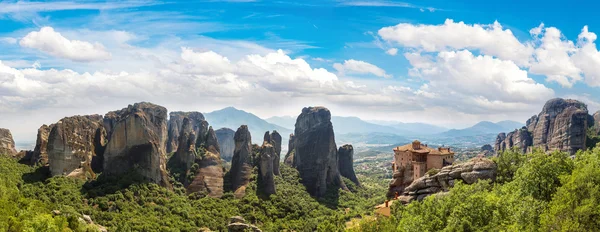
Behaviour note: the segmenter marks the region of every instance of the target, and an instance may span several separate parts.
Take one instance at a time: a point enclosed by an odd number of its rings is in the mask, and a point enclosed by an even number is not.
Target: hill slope
[[[276,130],[286,139],[288,134],[292,133],[292,130],[268,122],[260,118],[253,114],[232,107],[228,107],[223,109],[204,114],[206,119],[215,130],[224,127],[229,128],[235,131],[241,125],[247,125],[252,135],[253,143],[261,143],[265,132],[268,131]]]
[[[446,132],[439,134],[442,136],[469,136],[489,134],[496,134],[501,132],[512,131],[525,125],[519,122],[511,121],[503,121],[496,123],[491,122],[487,121],[481,121],[473,126],[463,129],[453,129]]]

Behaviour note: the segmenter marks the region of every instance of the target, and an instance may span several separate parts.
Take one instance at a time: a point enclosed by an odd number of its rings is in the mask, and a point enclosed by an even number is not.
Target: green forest
[[[498,166],[497,182],[481,181],[472,185],[458,184],[448,192],[428,197],[421,202],[413,202],[407,205],[394,204],[392,208],[393,216],[364,223],[353,231],[600,231],[600,148],[596,147],[592,150],[580,151],[573,157],[561,152],[555,152],[549,155],[540,151],[525,155],[515,152],[506,152],[494,159]]]
[[[187,195],[181,185],[173,180],[175,188],[171,190],[149,183],[142,183],[133,175],[126,175],[119,178],[103,179],[101,175],[95,181],[87,182],[83,180],[60,177],[47,178],[47,167],[32,167],[20,164],[14,159],[4,157],[0,159],[0,228],[4,228],[8,231],[96,231],[77,219],[83,214],[90,215],[94,222],[105,227],[110,231],[198,231],[204,229],[215,231],[226,231],[229,218],[233,216],[241,216],[264,231],[343,231],[346,222],[353,218],[360,218],[373,213],[373,206],[385,201],[386,181],[384,172],[358,172],[359,179],[365,183],[361,188],[345,178],[346,185],[350,188],[351,192],[340,190],[330,191],[326,197],[318,199],[311,197],[301,183],[297,170],[286,165],[281,165],[281,176],[276,176],[277,193],[268,197],[262,196],[256,185],[257,169],[243,199],[235,199],[230,191],[219,199]],[[55,215],[53,211],[61,212]]]

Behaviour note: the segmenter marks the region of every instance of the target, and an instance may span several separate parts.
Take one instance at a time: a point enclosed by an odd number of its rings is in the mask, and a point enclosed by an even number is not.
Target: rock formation
[[[481,147],[480,152],[479,154],[485,157],[489,156],[493,156],[495,152],[493,147],[489,144],[486,144]]]
[[[106,133],[102,123],[102,116],[98,115],[91,115],[87,116],[76,116],[64,118],[57,122],[48,135],[47,148],[49,168],[52,176],[62,175],[80,177],[85,178],[85,174],[89,173],[93,179],[95,175],[91,167],[93,158],[97,156],[102,156],[103,147],[106,145]]]
[[[273,171],[275,175],[280,175],[279,164],[280,166],[280,160],[281,148],[282,138],[280,134],[276,131],[274,130],[272,133],[266,132],[264,136],[264,141],[270,144],[274,147],[275,153],[273,156]]]
[[[491,160],[484,158],[475,158],[467,162],[444,167],[437,173],[433,175],[428,174],[414,181],[409,186],[405,188],[403,194],[409,197],[407,201],[416,200],[421,200],[427,196],[443,191],[448,191],[449,188],[454,186],[455,180],[460,180],[467,184],[471,184],[483,179],[488,179],[495,180],[497,172],[497,165]]]
[[[108,175],[121,175],[130,172],[135,172],[150,181],[165,186],[170,187],[166,170],[166,150],[165,146],[167,137],[167,111],[164,107],[145,102],[141,102],[127,107],[121,110],[107,113],[104,122],[111,126],[108,133],[110,137],[104,153],[103,174]]]
[[[235,144],[234,139],[235,131],[232,130],[228,128],[222,128],[215,131],[218,141],[220,148],[220,150],[221,158],[226,161],[231,162],[234,152],[235,148]]]
[[[232,159],[232,163],[230,171],[232,188],[236,197],[240,198],[244,196],[246,187],[250,180],[252,172],[252,146],[251,135],[246,125],[241,125],[237,130],[234,137],[235,145],[234,154]]]
[[[520,128],[522,129],[517,129],[511,132],[506,135],[503,133],[499,134],[496,140],[496,145],[497,149],[496,151],[500,153],[511,149],[516,149],[522,153],[526,153],[529,148],[533,145],[533,138],[531,132],[528,131],[527,127]],[[504,140],[499,141],[502,137]]]
[[[587,106],[583,103],[576,100],[555,98],[548,101],[543,108],[539,115],[531,117],[527,122],[526,127],[517,130],[507,135],[504,144],[498,142],[501,136],[500,134],[495,144],[501,148],[496,151],[501,151],[517,146],[521,151],[526,152],[529,146],[547,151],[553,151],[557,150],[567,152],[574,154],[577,150],[586,149],[586,131],[588,127],[588,113]]]
[[[349,144],[345,144],[339,148],[338,153],[339,158],[338,161],[338,165],[340,172],[341,175],[349,179],[357,185],[360,186],[360,184],[355,174],[353,166],[353,146]]]
[[[176,112],[172,112],[169,114],[168,129],[168,135],[166,147],[166,153],[177,152],[179,142],[179,138],[183,124],[183,119],[188,118],[193,121],[198,122],[205,121],[205,118],[201,113],[197,112],[182,112],[178,111]],[[199,131],[195,130],[197,134],[197,132]]]
[[[494,149],[497,153],[499,153],[506,150],[506,141],[505,143],[506,137],[506,135],[503,131],[501,134],[500,132],[496,138],[495,142]]]
[[[600,111],[597,111],[593,116],[593,122],[595,122],[591,125],[593,125],[593,130],[594,130],[596,135],[600,135]]]
[[[294,166],[293,162],[294,158],[295,146],[295,138],[294,134],[290,134],[289,140],[288,143],[288,151],[285,157],[284,162],[290,166]]]
[[[48,139],[50,132],[55,125],[56,124],[50,124],[52,125],[48,126],[44,124],[38,129],[36,141],[36,146],[35,146],[31,160],[31,164],[37,164],[44,165],[48,164],[48,156],[47,149]]]
[[[223,168],[219,151],[219,144],[215,132],[212,127],[209,127],[207,132],[204,134],[202,130],[198,133],[196,147],[202,149],[203,154],[198,154],[199,159],[195,159],[198,166],[197,171],[192,169],[195,173],[195,177],[187,187],[187,191],[190,193],[200,192],[207,193],[208,196],[213,197],[221,197],[223,194],[223,176],[224,178]]]
[[[329,187],[333,187],[347,189],[341,178],[338,167],[338,158],[330,112],[327,108],[321,107],[309,107],[303,109],[302,112],[298,117],[295,126],[295,132],[293,158],[293,164],[299,172],[302,181],[311,195],[320,197],[324,195]]]
[[[249,224],[246,223],[245,219],[240,216],[235,216],[230,218],[230,222],[228,225],[228,231],[231,232],[262,232],[259,228],[253,225]]]
[[[0,128],[0,155],[4,155],[13,156],[17,154],[14,141],[11,133],[9,129]]]
[[[262,145],[259,157],[259,163],[258,167],[260,176],[259,177],[259,185],[264,193],[267,195],[275,194],[276,190],[274,180],[273,160],[276,158],[276,153],[275,148],[272,144],[265,140]]]

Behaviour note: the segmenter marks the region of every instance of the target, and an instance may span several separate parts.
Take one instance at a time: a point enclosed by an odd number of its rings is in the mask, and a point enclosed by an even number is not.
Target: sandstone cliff
[[[593,129],[595,132],[595,134],[600,135],[600,111],[597,111],[593,116]]]
[[[274,146],[265,140],[262,145],[260,150],[259,161],[258,170],[259,168],[259,185],[264,193],[267,195],[275,194],[276,190],[275,186],[274,179],[273,161],[276,156],[276,152]]]
[[[499,134],[496,144],[497,151],[502,151],[516,146],[521,151],[526,152],[530,146],[541,149],[545,151],[553,151],[557,150],[567,152],[573,154],[578,150],[586,148],[586,132],[588,127],[587,123],[589,117],[587,107],[585,104],[576,100],[555,98],[548,101],[543,108],[539,115],[531,117],[527,122],[526,127],[512,132],[512,138],[510,132],[506,137],[503,143],[498,141],[503,136]]]
[[[230,172],[232,188],[236,197],[240,198],[244,196],[246,187],[250,180],[252,172],[252,163],[251,159],[252,155],[252,146],[251,135],[246,125],[241,125],[237,130],[234,135],[235,147]]]
[[[454,186],[455,181],[460,180],[467,184],[472,184],[479,180],[486,179],[495,180],[497,172],[497,165],[491,160],[484,158],[475,158],[467,162],[444,167],[437,173],[433,175],[428,174],[414,181],[401,193],[409,197],[407,201],[416,200],[421,200],[427,196],[443,191],[448,191],[450,187]]]
[[[178,148],[179,140],[179,136],[180,136],[184,118],[188,118],[194,122],[200,122],[205,121],[205,117],[201,113],[197,112],[182,112],[178,111],[169,113],[168,130],[168,135],[166,147],[166,153],[176,152]],[[194,127],[193,130],[197,133],[199,129]],[[193,123],[197,126],[199,124]]]
[[[340,172],[341,175],[349,179],[357,185],[360,186],[360,184],[355,174],[354,168],[353,165],[353,152],[354,154],[353,146],[349,144],[346,144],[339,148],[338,153],[339,158],[338,161],[338,165]]]
[[[220,148],[220,150],[221,158],[226,161],[231,162],[234,152],[235,148],[235,144],[234,139],[235,131],[232,130],[228,128],[222,128],[215,131],[218,141]]]
[[[44,124],[38,130],[37,134],[36,143],[30,163],[33,164],[39,164],[44,165],[48,164],[48,156],[47,149],[48,139],[50,132],[55,125],[56,124],[50,124],[52,125],[48,126]]]
[[[290,134],[288,144],[288,151],[286,154],[284,161],[287,165],[294,167],[294,161],[295,143],[295,138],[294,134]]]
[[[280,175],[280,166],[281,158],[280,158],[282,147],[281,149],[282,143],[282,137],[275,129],[270,135],[270,144],[274,147],[273,164],[273,174],[278,175]]]
[[[102,116],[98,115],[91,115],[87,116],[80,116],[66,117],[57,122],[48,135],[47,148],[49,168],[52,176],[63,175],[85,178],[87,173],[93,178],[95,175],[91,168],[92,160],[96,157],[101,157],[106,141],[106,134],[102,122]]]
[[[215,132],[212,127],[209,127],[207,133],[203,133],[203,127],[201,127],[197,137],[196,146],[197,148],[201,148],[201,152],[195,162],[198,166],[197,170],[192,166],[193,179],[187,187],[188,193],[197,193],[195,192],[205,193],[211,197],[221,197],[223,194],[223,187],[224,183],[223,178],[224,177],[223,168],[219,151],[219,144]]]
[[[13,156],[17,154],[14,141],[11,133],[9,129],[0,128],[0,155],[4,155]]]
[[[321,107],[308,107],[303,109],[296,122],[295,127],[294,139],[293,164],[299,172],[302,182],[306,187],[308,192],[314,196],[323,196],[330,187],[347,189],[341,178],[339,171],[337,149],[335,142],[333,127],[331,120],[331,113],[327,108]]]
[[[134,172],[140,175],[150,181],[165,186],[170,187],[166,170],[166,151],[165,147],[167,136],[167,111],[164,107],[145,102],[140,102],[118,111],[109,112],[105,117],[105,125],[110,125],[109,133],[110,137],[104,153],[104,161],[103,166],[105,175],[119,175]]]

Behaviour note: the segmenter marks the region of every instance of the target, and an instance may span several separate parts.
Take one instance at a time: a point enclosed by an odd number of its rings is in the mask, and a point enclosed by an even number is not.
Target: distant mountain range
[[[508,132],[524,126],[525,124],[514,121],[502,121],[495,123],[487,121],[483,121],[474,125],[474,126],[463,129],[454,129],[444,132],[439,135],[444,136],[469,136],[489,134],[497,134],[501,132]]]
[[[203,113],[206,119],[212,127],[216,130],[223,127],[231,129],[235,131],[242,125],[248,125],[248,128],[251,134],[253,143],[262,143],[264,133],[267,131],[277,130],[286,142],[292,130],[266,121],[251,113],[231,107],[226,108],[208,113]]]
[[[385,144],[404,142],[417,138],[456,137],[463,137],[494,134],[511,131],[524,125],[525,124],[513,121],[503,121],[495,123],[487,121],[480,122],[471,127],[460,129],[450,129],[425,123],[405,123],[390,121],[366,121],[356,117],[349,117],[333,116],[332,121],[337,140],[346,143]],[[293,133],[295,126],[296,118],[291,116],[279,116],[262,119],[255,115],[232,107],[228,107],[220,110],[204,114],[209,123],[216,129],[226,127],[235,130],[242,124],[248,125],[249,129],[252,134],[253,142],[257,143],[261,141],[265,131],[278,130],[286,142],[290,133]]]

